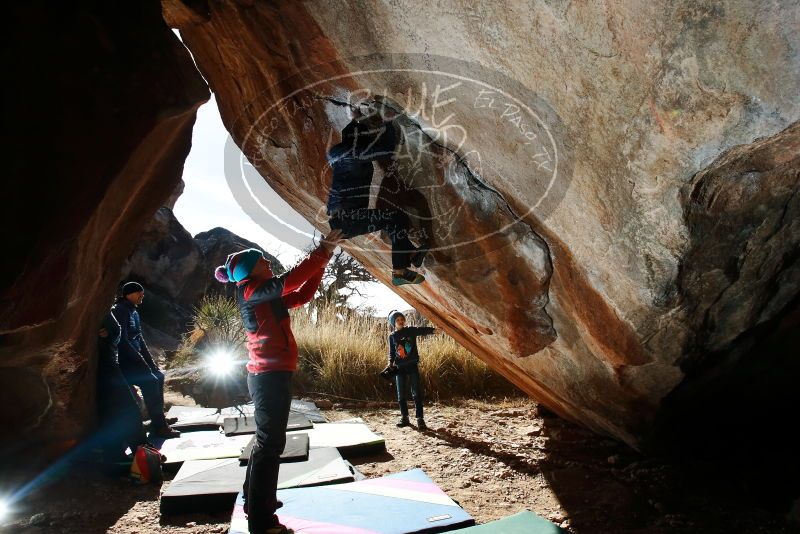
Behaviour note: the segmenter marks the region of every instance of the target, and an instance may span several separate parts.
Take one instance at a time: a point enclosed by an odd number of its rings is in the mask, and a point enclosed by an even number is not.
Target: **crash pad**
[[[238,417],[251,416],[255,413],[255,409],[253,403],[251,403],[233,406],[224,408],[220,410],[220,414],[223,418],[228,417]]]
[[[185,432],[178,438],[154,441],[154,445],[166,456],[167,460],[164,466],[166,470],[177,469],[184,461],[229,458],[238,458],[251,436],[246,435],[238,436],[226,436],[218,430],[214,431],[205,431]]]
[[[160,503],[161,513],[165,515],[204,512],[230,511],[234,505],[237,495],[242,489],[246,474],[246,466],[240,464],[238,458],[185,461],[161,496]],[[280,464],[278,485],[278,489],[350,482],[354,481],[356,475],[364,477],[343,460],[335,448],[310,449],[307,461]]]
[[[309,433],[310,447],[336,447],[344,458],[348,459],[379,454],[385,451],[385,441],[383,437],[373,432],[361,419],[356,420],[319,424],[314,424],[313,429],[305,431]]]
[[[299,534],[402,534],[442,532],[475,524],[473,518],[448,496],[420,469],[416,469],[379,478],[349,483],[324,486],[280,490],[277,498],[283,502],[283,507],[278,510],[278,516],[282,523]],[[230,529],[230,534],[244,534],[248,532],[246,519],[243,509],[243,500],[240,493],[235,506]]]
[[[304,401],[296,399],[292,399],[291,404],[290,411],[299,414],[304,415],[307,419],[313,423],[325,423],[329,421],[321,412],[314,402]]]
[[[309,437],[307,433],[303,432],[296,432],[294,433],[287,433],[284,451],[280,458],[281,462],[290,462],[307,461],[309,452]],[[245,466],[248,462],[255,442],[255,435],[243,435],[238,437],[243,437],[249,440],[239,456],[240,463]]]
[[[529,511],[524,511],[517,514],[505,518],[481,525],[457,530],[453,532],[467,534],[556,534],[565,533],[566,531],[541,517]]]
[[[194,406],[172,406],[165,415],[168,418],[177,418],[177,422],[170,424],[174,428],[182,431],[193,430],[217,430],[221,422],[219,409]]]
[[[357,467],[348,460],[344,460],[344,462],[352,474],[355,481],[365,480],[367,478],[363,473],[359,471]],[[319,449],[310,449],[313,450],[321,450]]]
[[[296,399],[292,399],[289,413],[293,413],[305,416],[310,422],[317,423],[323,423],[328,421],[327,419],[313,402]],[[232,417],[249,416],[254,414],[254,407],[253,402],[223,409],[219,413],[224,417]]]
[[[278,488],[282,489],[342,483],[354,481],[356,474],[363,476],[350,466],[349,462],[344,461],[336,448],[325,448],[309,449],[308,454],[308,460],[303,462],[281,463],[279,474]]]
[[[255,433],[256,429],[256,423],[253,415],[247,416],[235,417],[225,417],[223,423],[223,430],[226,435],[249,434]],[[312,423],[302,414],[291,412],[287,424],[287,431],[293,431],[309,429],[313,428]]]
[[[383,437],[373,432],[363,423],[354,422],[344,423],[337,422],[335,423],[314,424],[313,428],[299,432],[287,432],[287,440],[294,434],[303,433],[308,435],[310,448],[335,447],[345,459],[379,454],[385,451],[385,442]],[[248,460],[253,445],[249,444],[243,453],[241,459],[245,464]]]
[[[210,512],[228,510],[233,506],[237,495],[242,489],[246,473],[246,467],[240,465],[238,458],[207,460],[192,460],[184,462],[175,476],[161,496],[160,503],[161,513],[165,515],[200,512]]]

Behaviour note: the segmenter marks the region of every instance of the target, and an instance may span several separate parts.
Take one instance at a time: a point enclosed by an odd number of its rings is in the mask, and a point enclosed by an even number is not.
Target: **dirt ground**
[[[748,487],[732,472],[724,472],[699,464],[679,464],[658,459],[646,459],[617,442],[599,437],[559,418],[543,416],[534,402],[520,400],[497,402],[469,401],[452,405],[435,404],[427,407],[428,431],[396,427],[397,410],[385,408],[325,410],[331,420],[360,417],[386,439],[387,453],[353,461],[368,478],[420,467],[481,524],[526,509],[535,512],[572,533],[666,533],[797,532],[785,521],[786,508],[772,510],[761,507],[758,488]],[[87,533],[106,532],[130,534],[155,532],[176,533],[228,532],[229,515],[198,515],[160,518],[158,504],[159,486],[136,486],[124,478],[112,478],[84,469],[63,472],[60,479],[33,493],[1,531],[33,533]]]

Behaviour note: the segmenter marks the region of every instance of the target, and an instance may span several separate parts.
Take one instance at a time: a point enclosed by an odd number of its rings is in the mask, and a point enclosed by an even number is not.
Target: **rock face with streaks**
[[[798,205],[800,58],[794,36],[800,14],[788,4],[760,1],[730,3],[677,1],[588,4],[556,0],[534,3],[445,2],[423,6],[414,2],[287,2],[279,4],[163,1],[165,21],[177,28],[215,94],[225,125],[263,179],[319,229],[326,230],[325,202],[331,175],[324,155],[349,120],[349,108],[365,104],[393,120],[402,140],[393,160],[376,162],[374,205],[398,206],[412,217],[416,239],[430,241],[433,249],[422,270],[428,283],[396,290],[403,298],[524,390],[560,414],[642,448],[662,411],[681,401],[681,391],[694,383],[734,371],[748,355],[742,339],[767,335],[771,324],[797,307],[799,230]],[[385,283],[389,281],[386,236],[350,240],[347,249]]]
[[[799,164],[800,68],[796,36],[800,13],[791,3],[756,0],[723,3],[690,1],[593,3],[546,0],[539,2],[266,2],[162,0],[130,7],[14,6],[11,15],[7,120],[18,142],[7,160],[11,178],[4,192],[3,275],[0,290],[0,425],[6,437],[62,440],[81,434],[91,417],[95,328],[111,300],[122,266],[146,224],[177,189],[197,107],[209,97],[190,55],[167,26],[176,27],[216,96],[225,125],[249,162],[225,161],[231,189],[251,218],[263,220],[248,180],[264,180],[318,229],[326,231],[325,202],[331,174],[324,157],[357,106],[391,117],[400,141],[393,158],[377,160],[373,204],[405,210],[413,224],[413,239],[430,243],[432,251],[422,268],[427,283],[397,290],[409,303],[516,384],[557,413],[643,449],[649,437],[685,427],[688,418],[702,414],[701,424],[730,411],[730,397],[744,394],[748,405],[766,401],[772,415],[787,413],[797,405],[797,357],[787,357],[798,334]],[[375,235],[349,240],[347,250],[384,282],[389,283],[387,236]]]
[[[28,440],[59,442],[56,453],[85,431],[93,413],[94,357],[99,321],[110,305],[122,264],[136,243],[136,236],[178,184],[190,143],[196,108],[208,99],[208,90],[184,47],[163,21],[158,2],[142,2],[133,10],[111,4],[93,8],[70,4],[44,8],[37,3],[18,4],[10,9],[10,48],[6,68],[13,73],[6,85],[9,105],[4,120],[13,127],[15,144],[6,161],[11,172],[3,194],[3,247],[6,252],[0,296],[0,447],[5,452],[23,450]]]

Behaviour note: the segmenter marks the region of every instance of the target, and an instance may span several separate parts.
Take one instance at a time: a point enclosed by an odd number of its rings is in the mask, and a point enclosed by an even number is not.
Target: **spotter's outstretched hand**
[[[329,253],[333,251],[336,247],[344,238],[344,233],[340,230],[337,229],[332,231],[326,236],[322,238],[321,242],[321,246]]]

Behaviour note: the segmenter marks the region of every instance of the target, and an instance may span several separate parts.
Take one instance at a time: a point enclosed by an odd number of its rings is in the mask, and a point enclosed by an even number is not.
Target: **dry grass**
[[[311,312],[305,308],[292,311],[292,327],[300,353],[299,369],[295,377],[295,386],[299,394],[321,394],[352,400],[392,400],[395,394],[392,385],[377,375],[387,364],[389,330],[386,321],[352,311],[343,313],[331,305]],[[426,398],[432,400],[445,400],[461,398],[509,397],[521,395],[517,389],[445,334],[436,334],[419,339],[418,345],[421,358],[420,369]],[[174,370],[197,367],[200,354],[210,346],[225,346],[244,357],[243,341],[244,337],[238,310],[234,301],[223,296],[206,297],[195,310],[194,329],[184,337],[184,342],[169,364]]]
[[[388,363],[388,326],[385,321],[353,313],[343,317],[330,307],[322,310],[313,317],[301,310],[293,314],[292,327],[300,352],[300,369],[298,375],[298,386],[306,391],[324,393],[352,399],[392,399],[394,394],[390,384],[377,375]],[[421,359],[420,370],[426,397],[433,400],[495,396],[515,396],[520,394],[518,390],[471,353],[443,333],[418,339],[418,346]]]

